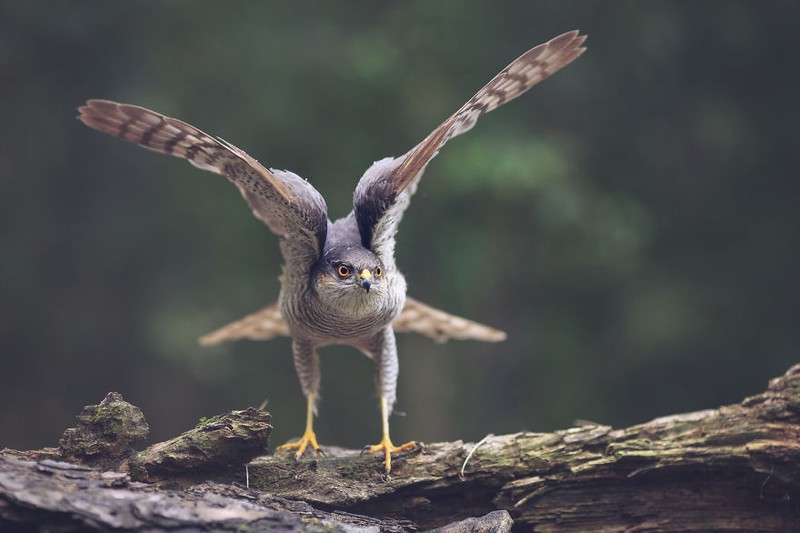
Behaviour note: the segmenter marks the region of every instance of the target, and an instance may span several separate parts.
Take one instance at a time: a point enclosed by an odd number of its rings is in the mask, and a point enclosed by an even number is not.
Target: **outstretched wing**
[[[196,167],[225,176],[235,184],[252,209],[255,216],[267,224],[272,231],[286,240],[282,248],[286,261],[299,266],[309,265],[320,255],[324,245],[327,229],[327,209],[323,198],[309,183],[291,172],[266,168],[242,150],[219,138],[215,138],[184,122],[141,107],[104,100],[90,100],[79,108],[79,120],[91,128],[154,151],[186,159]]]
[[[463,318],[450,314],[422,303],[408,296],[401,314],[394,321],[392,325],[395,332],[405,332],[412,331],[424,335],[433,339],[437,342],[444,342],[450,339],[467,340],[477,340],[487,342],[498,342],[506,339],[506,332]]]
[[[426,166],[448,140],[471,129],[479,117],[516,98],[537,84],[573,61],[584,52],[585,48],[581,46],[587,37],[575,30],[559,36],[526,52],[498,74],[455,113],[441,124],[420,143],[403,156],[396,159],[388,158],[374,163],[361,179],[354,194],[354,208],[362,241],[365,247],[375,250],[385,262],[394,248],[394,235],[403,213],[407,207]]]
[[[506,339],[504,332],[458,316],[452,315],[424,304],[407,296],[403,310],[392,324],[395,332],[415,332],[431,338],[438,342],[444,342],[450,339],[467,340],[476,340],[488,342],[498,342]],[[198,341],[204,345],[214,345],[229,341],[245,339],[252,340],[269,340],[281,336],[290,336],[288,325],[281,313],[277,301],[270,305],[201,337]]]
[[[245,317],[220,328],[200,338],[199,342],[204,345],[214,345],[233,340],[243,339],[256,340],[269,340],[281,336],[290,336],[288,325],[281,313],[277,301],[270,305]]]

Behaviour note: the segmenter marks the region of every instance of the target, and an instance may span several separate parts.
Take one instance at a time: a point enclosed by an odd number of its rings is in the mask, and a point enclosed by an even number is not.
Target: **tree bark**
[[[328,457],[296,463],[284,455],[255,456],[263,451],[270,428],[268,413],[253,408],[216,417],[176,438],[135,453],[130,444],[141,437],[144,421],[103,423],[101,413],[137,419],[137,409],[123,406],[121,397],[109,395],[100,406],[86,407],[77,427],[66,431],[59,448],[24,452],[6,450],[0,453],[0,523],[59,530],[163,528],[205,530],[293,530],[392,531],[439,528],[443,531],[509,531],[512,518],[516,529],[542,531],[799,531],[800,523],[800,369],[799,364],[769,383],[768,390],[737,404],[704,411],[668,416],[622,430],[590,424],[552,433],[524,433],[487,437],[477,444],[457,442],[427,444],[422,452],[395,457],[391,477],[382,476],[380,459],[351,450],[327,449]]]

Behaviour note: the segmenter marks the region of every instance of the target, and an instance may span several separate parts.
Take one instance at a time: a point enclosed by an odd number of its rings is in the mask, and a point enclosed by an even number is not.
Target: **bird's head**
[[[368,249],[355,245],[343,245],[333,247],[326,251],[317,267],[315,277],[315,285],[318,293],[326,300],[345,300],[356,301],[379,300],[385,293],[386,289],[385,276],[385,268],[379,257]]]

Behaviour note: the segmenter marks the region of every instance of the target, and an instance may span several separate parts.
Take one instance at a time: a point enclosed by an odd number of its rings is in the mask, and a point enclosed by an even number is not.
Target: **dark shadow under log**
[[[142,426],[100,423],[97,412],[137,412],[133,409],[94,409],[80,424],[96,427],[105,440],[123,442],[123,448],[111,446],[107,461],[97,454],[83,454],[73,443],[94,443],[90,432],[63,448],[0,454],[0,524],[81,529],[87,527],[128,529],[162,527],[211,529],[290,530],[370,530],[399,531],[447,526],[446,531],[507,531],[512,517],[516,528],[549,531],[798,531],[800,522],[800,364],[770,383],[767,391],[736,404],[711,410],[669,416],[624,429],[587,425],[553,433],[525,433],[487,437],[478,444],[457,442],[428,444],[421,453],[397,457],[391,478],[382,476],[380,461],[352,450],[327,449],[328,457],[296,463],[286,456],[259,456],[270,430],[268,414],[254,408],[219,416],[176,438],[135,453],[128,435],[109,436],[108,426],[135,428]],[[55,461],[64,459],[118,470],[111,473]]]

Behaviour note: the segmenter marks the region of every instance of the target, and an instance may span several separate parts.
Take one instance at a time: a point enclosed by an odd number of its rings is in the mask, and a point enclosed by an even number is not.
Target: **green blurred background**
[[[190,122],[241,147],[269,166],[292,169],[312,182],[326,197],[332,217],[347,213],[357,178],[375,158],[403,154],[521,52],[564,31],[579,28],[590,35],[586,55],[520,99],[482,119],[472,132],[451,142],[429,168],[399,233],[398,258],[413,295],[426,303],[506,329],[510,339],[503,344],[453,343],[438,345],[415,335],[399,337],[401,368],[395,440],[476,440],[486,434],[564,428],[577,418],[623,426],[670,413],[713,407],[753,394],[799,359],[800,225],[797,131],[799,83],[798,2],[494,2],[417,0],[406,2],[13,2],[0,2],[0,98],[3,107],[0,150],[0,447],[52,446],[80,409],[115,389],[144,410],[155,440],[175,435],[205,416],[270,400],[275,444],[301,433],[305,406],[291,363],[289,339],[201,348],[196,337],[275,300],[280,260],[276,238],[255,218],[227,180],[91,131],[73,118],[86,98],[105,98],[142,105]],[[317,429],[322,443],[356,447],[378,440],[379,422],[371,362],[351,348],[329,348],[322,351],[323,395]]]

